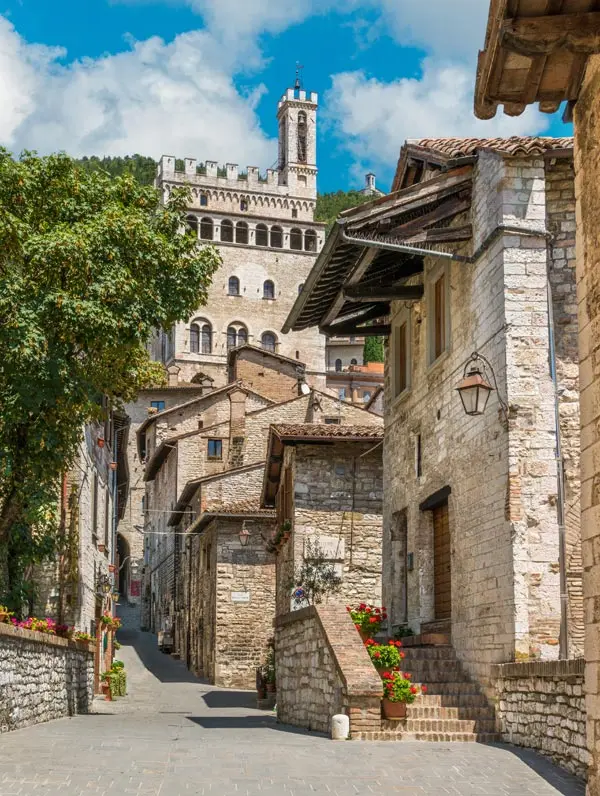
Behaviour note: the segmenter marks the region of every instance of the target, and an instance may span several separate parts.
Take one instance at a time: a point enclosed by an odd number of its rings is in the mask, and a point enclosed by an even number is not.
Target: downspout
[[[559,657],[564,660],[568,658],[568,599],[566,571],[566,542],[565,519],[565,484],[564,461],[562,454],[560,423],[558,382],[557,376],[552,291],[549,278],[547,284],[549,355],[550,374],[553,382],[554,396],[557,479],[557,513],[559,545],[560,601],[561,616],[560,620]]]
[[[111,482],[111,487],[113,503],[112,520],[112,529],[111,564],[115,566],[117,558],[117,535],[118,513],[117,484],[117,480],[118,470],[110,468]],[[118,462],[118,435],[113,420],[113,440],[112,449],[114,462]],[[120,589],[120,572],[117,571],[115,577],[115,587]]]

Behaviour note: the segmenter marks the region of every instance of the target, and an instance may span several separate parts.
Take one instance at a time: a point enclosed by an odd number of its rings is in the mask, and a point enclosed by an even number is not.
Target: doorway
[[[433,521],[434,551],[434,608],[436,621],[451,619],[452,604],[451,595],[451,548],[448,503],[447,501],[432,509]]]

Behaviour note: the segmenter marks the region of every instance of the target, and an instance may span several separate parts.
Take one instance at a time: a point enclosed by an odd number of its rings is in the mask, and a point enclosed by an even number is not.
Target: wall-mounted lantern
[[[463,378],[457,388],[465,413],[470,416],[483,415],[485,411],[490,395],[495,389],[498,394],[498,400],[505,417],[508,418],[508,407],[499,394],[495,374],[490,362],[481,354],[474,352],[464,366]],[[489,382],[488,369],[493,381],[494,387]]]
[[[246,526],[246,522],[244,520],[239,536],[240,542],[243,547],[246,547],[248,544],[250,536],[250,533]]]

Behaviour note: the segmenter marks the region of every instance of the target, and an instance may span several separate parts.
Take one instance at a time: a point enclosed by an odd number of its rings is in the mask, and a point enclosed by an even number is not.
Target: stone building
[[[328,372],[327,385],[341,400],[349,401],[355,405],[367,406],[376,391],[384,385],[384,364],[379,362],[371,362],[366,365],[360,365],[352,364],[347,367],[338,366],[340,360],[336,360],[336,369],[332,372]]]
[[[566,116],[574,121],[575,143],[576,231],[581,407],[581,522],[585,631],[587,738],[591,761],[588,780],[588,795],[595,796],[600,790],[600,588],[600,527],[598,516],[600,466],[598,462],[598,407],[600,403],[600,378],[597,373],[598,327],[600,315],[598,258],[600,250],[596,213],[600,204],[600,164],[597,145],[600,98],[600,47],[595,32],[600,16],[592,0],[585,0],[577,6],[578,15],[565,3],[557,3],[550,11],[542,0],[530,3],[516,2],[510,10],[514,33],[511,39],[504,32],[509,10],[505,0],[492,0],[484,50],[479,55],[475,103],[475,114],[482,119],[492,118],[502,103],[507,114],[518,115],[531,103],[538,102],[541,111],[554,112],[566,100]],[[574,37],[579,44],[576,51],[571,47]]]
[[[346,212],[334,230],[284,328],[301,330],[317,324],[322,332],[387,335],[384,461],[387,487],[384,508],[383,597],[394,625],[409,625],[416,632],[447,632],[462,664],[490,690],[491,665],[524,657],[557,658],[561,639],[561,570],[565,585],[563,649],[576,655],[582,644],[581,555],[579,528],[579,421],[576,322],[572,139],[517,138],[502,140],[448,139],[409,141],[402,150],[391,196]],[[485,414],[467,417],[455,388],[476,364],[493,391]],[[563,491],[567,540],[561,550],[559,484]],[[337,294],[320,289],[334,277],[346,286]],[[565,474],[558,473],[555,452],[560,438]]]
[[[310,384],[325,387],[325,338],[313,330],[282,337],[281,327],[325,241],[325,225],[314,220],[317,194],[316,130],[318,97],[297,87],[286,91],[278,104],[279,156],[277,168],[268,170],[264,179],[254,165],[241,172],[236,164],[227,164],[223,171],[215,162],[207,161],[199,166],[195,159],[185,158],[183,171],[176,171],[176,159],[171,156],[162,156],[155,183],[167,200],[173,188],[187,184],[193,194],[187,222],[202,243],[214,242],[224,261],[213,279],[206,306],[200,309],[185,323],[178,323],[167,333],[160,333],[154,341],[152,349],[154,357],[177,370],[182,381],[189,381],[200,373],[214,380],[214,386],[219,387],[227,383],[227,353],[233,348],[248,343],[305,363]]]
[[[276,424],[271,426],[262,494],[262,506],[276,510],[277,527],[290,522],[290,538],[283,542],[277,553],[277,614],[284,614],[297,607],[292,598],[292,587],[300,572],[304,561],[321,557],[332,566],[342,580],[341,591],[332,598],[337,602],[357,604],[363,601],[374,604],[381,603],[383,471],[382,454],[383,428],[381,422],[369,426],[310,424]]]

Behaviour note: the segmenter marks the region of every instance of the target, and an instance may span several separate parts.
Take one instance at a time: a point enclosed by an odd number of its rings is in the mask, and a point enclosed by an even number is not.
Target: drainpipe
[[[557,376],[552,291],[549,278],[547,284],[549,355],[550,372],[553,383],[554,397],[556,448],[557,484],[557,514],[559,541],[560,602],[561,610],[559,645],[559,659],[568,659],[568,600],[566,570],[566,542],[565,519],[565,484],[564,461],[562,454],[560,423],[558,382]]]

